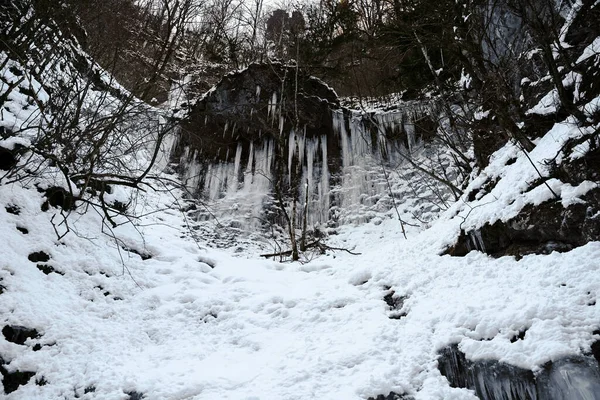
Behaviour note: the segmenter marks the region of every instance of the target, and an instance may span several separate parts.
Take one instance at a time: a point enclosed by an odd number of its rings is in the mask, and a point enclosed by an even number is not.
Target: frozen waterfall
[[[290,204],[295,198],[298,221],[302,220],[304,211],[307,210],[307,222],[310,227],[315,227],[337,218],[338,223],[362,222],[355,217],[359,208],[376,206],[382,198],[389,197],[381,206],[390,209],[389,186],[384,171],[399,165],[421,142],[415,131],[414,120],[432,112],[430,107],[411,107],[385,112],[364,112],[341,109],[332,111],[332,131],[310,132],[304,127],[283,132],[283,122],[278,121],[277,96],[274,92],[270,99],[267,116],[272,123],[277,125],[279,136],[261,135],[261,139],[250,141],[238,140],[236,149],[230,148],[222,161],[214,162],[202,161],[201,154],[186,147],[180,162],[185,165],[183,176],[189,190],[205,201],[210,211],[199,216],[201,220],[215,217],[219,222],[234,221],[236,225],[248,230],[256,230],[268,222],[267,208],[280,206],[274,192],[275,181],[283,186],[288,214],[292,208]]]

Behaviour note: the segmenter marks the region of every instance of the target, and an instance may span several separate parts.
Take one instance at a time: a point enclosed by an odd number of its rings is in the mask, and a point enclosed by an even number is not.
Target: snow
[[[494,359],[537,372],[547,362],[589,352],[600,320],[600,242],[592,242],[568,252],[495,259],[474,250],[462,258],[439,254],[455,241],[460,229],[474,230],[497,220],[509,220],[528,204],[541,204],[558,195],[564,207],[575,203],[598,183],[587,181],[575,186],[548,178],[548,160],[558,156],[566,142],[596,128],[580,128],[568,120],[556,124],[526,156],[513,142],[496,151],[485,169],[468,184],[464,197],[444,210],[436,210],[426,226],[406,226],[407,239],[386,200],[398,202],[401,218],[408,220],[423,204],[411,197],[410,179],[399,179],[408,171],[399,169],[390,189],[372,169],[378,162],[359,124],[351,124],[349,133],[336,115],[342,148],[343,183],[340,188],[328,188],[326,137],[305,138],[302,132],[290,132],[297,145],[289,148],[303,165],[303,177],[320,213],[328,211],[330,189],[343,201],[342,222],[328,244],[356,252],[330,251],[302,263],[281,263],[260,258],[252,246],[220,250],[211,248],[194,229],[213,229],[208,223],[190,221],[183,209],[185,193],[175,184],[180,178],[156,169],[157,182],[144,193],[120,187],[110,199],[130,200],[130,212],[138,218],[115,217],[120,226],[109,228],[100,212],[76,210],[64,224],[65,211],[54,208],[42,212],[43,194],[36,189],[64,183],[51,166],[41,177],[0,184],[0,236],[3,246],[0,262],[0,324],[38,329],[41,336],[19,345],[0,337],[0,354],[8,371],[33,371],[36,375],[27,384],[4,396],[7,400],[128,399],[127,391],[143,392],[145,400],[284,399],[362,400],[391,392],[412,394],[416,400],[475,400],[470,390],[451,388],[437,368],[438,351],[456,342],[470,360]],[[233,163],[213,164],[202,185],[209,198],[235,214],[257,218],[269,184],[274,145],[268,141],[250,145],[246,159],[238,146]],[[3,112],[0,125],[12,128],[35,120],[32,109],[22,110],[28,99],[16,92],[9,100],[10,112]],[[401,126],[410,133],[410,121],[404,112],[373,115],[384,126]],[[46,263],[60,273],[44,274],[27,256],[41,250],[51,257]],[[200,186],[200,165],[191,163],[184,177],[190,190]],[[392,291],[405,299],[401,310],[391,310],[383,298]],[[126,159],[138,169],[147,164],[147,149]],[[15,137],[0,142],[4,148],[30,144],[30,137]],[[277,93],[272,94],[268,115],[277,116]],[[531,112],[546,112],[555,103],[543,102]],[[380,136],[378,145],[391,154],[391,145]],[[418,157],[417,144],[413,139],[406,150]],[[466,194],[481,190],[475,200],[467,203]],[[598,108],[597,98],[585,106],[590,112]],[[481,189],[492,180],[497,184],[486,192]],[[515,334],[525,331],[523,339],[514,341]],[[185,154],[185,160],[196,160],[195,155]],[[575,151],[588,151],[583,143]],[[399,311],[406,316],[390,319]]]
[[[444,218],[454,218],[455,221],[460,220],[460,228],[468,232],[481,228],[485,223],[493,224],[496,220],[508,221],[517,215],[527,204],[538,205],[553,198],[557,195],[565,206],[576,201],[577,198],[598,185],[591,182],[584,182],[575,188],[556,179],[546,179],[549,174],[549,166],[548,162],[561,154],[561,149],[567,140],[581,137],[584,133],[593,131],[593,127],[581,128],[569,121],[556,123],[547,134],[537,141],[535,148],[525,156],[522,150],[515,143],[508,143],[491,157],[489,165],[468,186],[462,201],[455,203]],[[475,201],[466,203],[466,195],[481,188],[485,183],[494,181],[497,183],[487,193],[477,196]]]
[[[585,48],[581,55],[577,60],[576,63],[580,63],[592,57],[598,56],[600,53],[600,37],[597,37],[592,43]]]
[[[5,397],[9,399],[59,399],[75,395],[83,399],[124,399],[129,391],[144,393],[147,399],[364,399],[391,391],[412,393],[416,399],[474,399],[469,390],[452,388],[437,369],[437,351],[456,342],[470,360],[493,359],[537,371],[545,362],[588,351],[600,316],[600,307],[595,303],[600,285],[600,244],[595,242],[563,254],[494,259],[475,251],[462,258],[437,255],[455,236],[459,218],[449,218],[459,212],[468,226],[477,227],[477,222],[509,217],[518,210],[502,200],[520,196],[519,205],[548,199],[544,185],[523,194],[518,183],[535,177],[536,172],[513,144],[498,151],[481,177],[500,178],[496,188],[476,201],[468,214],[456,204],[426,231],[408,226],[408,241],[403,238],[399,222],[385,217],[360,225],[342,225],[331,243],[361,253],[330,252],[306,264],[280,263],[257,259],[255,253],[234,257],[230,252],[211,249],[193,240],[185,214],[179,211],[180,192],[176,189],[140,194],[135,214],[144,215],[135,225],[123,224],[110,235],[103,233],[101,216],[93,213],[80,214],[71,223],[72,233],[58,241],[50,220],[61,211],[41,212],[42,195],[33,188],[18,183],[0,186],[0,204],[20,206],[19,216],[0,210],[5,247],[0,272],[5,292],[1,295],[0,312],[2,324],[36,328],[42,336],[19,346],[0,337],[0,354],[9,362],[8,370],[35,370],[36,378]],[[543,172],[542,160],[554,154],[567,139],[581,133],[568,123],[561,123],[540,140],[530,156]],[[567,204],[594,186],[588,181],[576,187],[548,181]],[[405,297],[402,319],[389,319],[391,311],[383,299],[390,289]],[[65,275],[43,274],[27,257],[34,250],[50,254],[49,264]],[[511,342],[513,335],[527,329],[523,340]],[[125,248],[152,255],[146,261]],[[49,383],[44,386],[34,385],[42,377]],[[35,343],[43,344],[40,351],[31,351]],[[473,180],[470,190],[484,182]],[[15,227],[28,228],[26,236]],[[517,161],[507,167],[507,161],[516,157]],[[95,392],[83,393],[92,386]]]
[[[108,399],[125,398],[124,392],[134,390],[146,394],[146,399],[307,399],[361,399],[390,391],[413,393],[417,399],[472,399],[469,391],[450,388],[436,368],[436,352],[447,344],[458,342],[469,359],[495,359],[534,370],[547,361],[588,350],[600,313],[600,306],[588,306],[600,286],[600,243],[591,243],[570,253],[495,259],[474,251],[463,258],[435,255],[441,236],[450,229],[446,220],[423,232],[409,231],[408,242],[401,238],[399,223],[388,218],[379,225],[344,226],[334,241],[363,254],[330,253],[308,264],[284,264],[251,258],[239,258],[197,244],[185,233],[183,217],[166,192],[145,194],[143,210],[165,209],[143,218],[139,234],[130,224],[115,229],[115,236],[129,247],[152,254],[148,261],[116,247],[114,238],[100,233],[101,217],[88,213],[79,217],[73,226],[78,232],[58,241],[49,220],[55,210],[40,212],[40,196],[35,189],[7,185],[0,187],[0,202],[22,206],[19,216],[0,210],[5,246],[0,274],[5,289],[0,304],[2,323],[39,329],[41,338],[20,346],[0,339],[0,354],[11,361],[9,369],[33,370],[50,383],[39,387],[32,382],[7,395],[7,399],[57,399],[77,393],[81,398]],[[407,298],[404,308],[408,315],[400,320],[388,318],[388,308],[382,299],[388,286]],[[49,263],[65,275],[43,274],[26,257],[32,251],[46,251],[51,257]],[[528,330],[525,339],[511,344],[509,338],[524,327]],[[28,236],[17,232],[16,225],[29,228]],[[33,353],[30,347],[38,341],[45,346]],[[87,386],[95,386],[95,393],[82,394]]]
[[[526,112],[526,114],[533,114],[546,115],[554,113],[557,111],[557,107],[560,103],[560,100],[558,96],[558,91],[555,89],[553,89],[540,100],[536,106]]]

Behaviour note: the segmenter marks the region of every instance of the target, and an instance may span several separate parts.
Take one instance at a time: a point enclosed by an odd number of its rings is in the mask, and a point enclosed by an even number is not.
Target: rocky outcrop
[[[459,349],[457,345],[453,345],[441,350],[438,362],[438,367],[442,375],[446,377],[452,387],[467,388],[475,391],[476,397],[485,400],[600,400],[600,369],[594,357],[588,356],[576,356],[547,363],[537,375],[532,371],[494,360],[488,360],[470,361]]]
[[[332,109],[338,108],[339,104],[335,92],[321,81],[293,67],[276,64],[254,64],[242,71],[234,72],[225,76],[218,85],[211,90],[192,106],[190,118],[182,124],[182,132],[177,154],[181,154],[184,147],[189,146],[198,151],[206,161],[233,161],[239,143],[246,147],[253,141],[268,139],[279,139],[283,133],[288,134],[292,129],[305,130],[308,137],[332,133]]]
[[[589,192],[581,198],[582,202],[565,207],[558,201],[549,201],[537,206],[526,205],[516,217],[506,222],[498,221],[491,224],[487,223],[480,228],[472,231],[462,232],[455,246],[447,252],[452,255],[461,256],[472,250],[478,250],[494,256],[513,255],[518,257],[528,254],[548,254],[554,251],[567,251],[586,244],[590,241],[600,240],[600,189],[596,189]]]

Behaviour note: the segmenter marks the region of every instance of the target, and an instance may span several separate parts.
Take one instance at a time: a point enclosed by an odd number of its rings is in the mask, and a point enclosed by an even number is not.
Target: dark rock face
[[[592,354],[597,361],[600,366],[600,340],[598,340],[592,344],[591,348]],[[596,335],[600,336],[600,330],[595,330],[597,331],[592,332]]]
[[[0,170],[7,171],[9,171],[16,166],[18,160],[14,153],[6,148],[0,147]]]
[[[589,150],[578,158],[554,166],[554,175],[563,182],[570,183],[576,185],[586,180],[595,181],[600,181],[600,135],[596,134],[590,136],[586,135],[581,138],[570,140],[564,147],[563,154],[571,154],[575,146],[585,144],[589,145]]]
[[[6,325],[2,330],[3,335],[7,341],[15,344],[24,345],[27,339],[34,339],[40,336],[37,330],[28,328],[21,326],[14,326]]]
[[[385,301],[388,306],[390,311],[388,315],[390,319],[400,319],[407,316],[407,312],[403,310],[405,301],[408,300],[406,296],[397,295],[395,291],[390,289],[388,293],[384,296],[383,300]]]
[[[376,397],[370,397],[366,400],[413,400],[413,398],[414,397],[403,394],[399,394],[394,392],[390,392],[387,396],[385,395],[379,395]]]
[[[126,393],[129,397],[128,400],[141,400],[145,397],[143,393],[138,392],[134,391],[126,392]]]
[[[37,373],[29,371],[20,371],[10,372],[3,366],[7,364],[0,356],[0,374],[2,377],[2,381],[4,388],[5,395],[11,393],[17,390],[19,386],[27,384],[32,377]]]
[[[595,359],[589,356],[577,356],[546,364],[541,373],[536,375],[531,371],[493,360],[473,361],[466,359],[465,355],[459,350],[457,345],[453,345],[441,350],[438,362],[438,367],[440,371],[448,380],[452,387],[468,388],[475,391],[476,395],[483,400],[595,400],[600,399],[600,369]]]
[[[15,205],[7,205],[5,208],[8,213],[16,215],[19,215],[21,210],[19,209],[21,208]]]
[[[565,251],[584,245],[590,241],[600,240],[600,189],[595,189],[580,198],[586,203],[574,204],[566,208],[558,201],[549,201],[537,206],[528,205],[514,218],[507,222],[497,221],[492,224],[487,224],[475,231],[463,232],[460,236],[456,245],[447,252],[452,255],[461,256],[472,250],[479,250],[494,256],[512,255],[519,256],[530,254],[548,254],[553,251]]]
[[[35,252],[31,253],[28,257],[29,261],[34,262],[46,262],[50,260],[50,256],[46,253],[42,251],[38,251],[40,252]]]
[[[507,140],[505,135],[501,134],[498,130],[486,129],[479,129],[473,136],[474,154],[478,165],[483,169],[489,164],[489,160],[492,154],[503,146]]]
[[[180,154],[183,146],[190,145],[201,153],[204,159],[212,161],[231,161],[235,155],[235,150],[239,142],[246,143],[266,137],[280,139],[280,132],[288,133],[295,125],[300,129],[306,128],[307,136],[324,133],[332,131],[331,107],[338,108],[338,101],[335,92],[318,79],[306,75],[300,70],[279,64],[253,64],[243,71],[227,74],[217,86],[194,105],[189,120],[182,124],[182,136],[180,146]]]
[[[7,364],[0,356],[0,374],[2,377],[2,381],[4,388],[4,392],[7,394],[11,393],[17,390],[19,386],[27,384],[29,380],[37,373],[29,371],[18,371],[10,372],[3,366]],[[28,339],[35,339],[41,336],[36,330],[20,326],[15,326],[5,325],[2,330],[2,334],[7,341],[19,345],[24,345]]]
[[[68,191],[63,188],[59,187],[52,187],[45,190],[45,196],[47,199],[41,206],[42,211],[48,211],[50,206],[63,208],[61,209],[66,210],[71,210],[75,209],[75,197]]]
[[[45,264],[39,264],[35,267],[38,267],[36,268],[45,274],[45,275],[49,275],[51,273],[56,273],[60,275],[64,275],[64,273],[60,271],[58,271],[53,267],[49,265]]]

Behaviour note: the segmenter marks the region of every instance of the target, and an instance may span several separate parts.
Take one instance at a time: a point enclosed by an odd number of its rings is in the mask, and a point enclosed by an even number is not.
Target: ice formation
[[[334,210],[344,209],[348,214],[357,207],[372,206],[390,189],[385,170],[399,165],[421,142],[415,131],[415,120],[436,112],[432,105],[412,103],[403,108],[382,112],[341,109],[332,111],[332,132],[307,133],[306,126],[284,132],[285,120],[279,109],[277,93],[273,93],[268,104],[267,118],[279,133],[279,138],[260,134],[261,139],[249,142],[239,141],[235,152],[230,150],[223,161],[202,163],[200,154],[190,154],[191,150],[187,147],[181,159],[185,166],[183,176],[189,190],[202,198],[212,211],[199,218],[235,219],[248,230],[253,230],[265,223],[264,211],[266,204],[273,201],[273,184],[277,178],[276,158],[282,157],[283,182],[290,190],[286,193],[296,197],[299,221],[307,209],[307,222],[311,227],[329,222]],[[231,129],[232,122],[224,126],[224,134]]]

